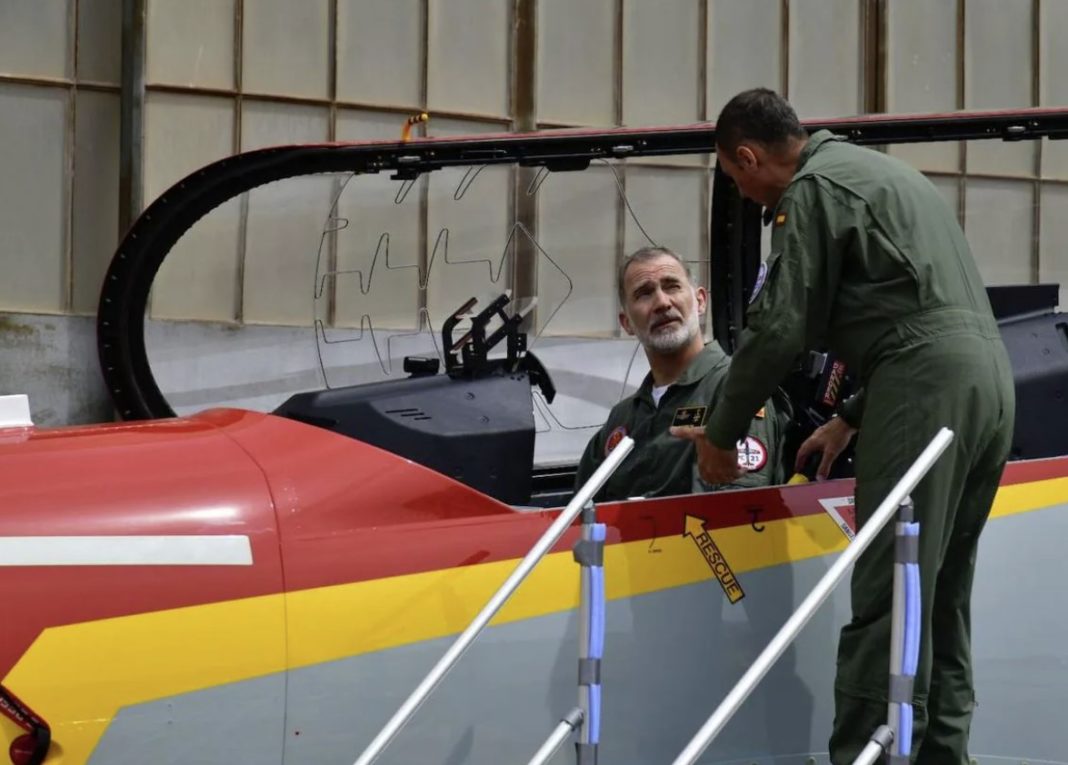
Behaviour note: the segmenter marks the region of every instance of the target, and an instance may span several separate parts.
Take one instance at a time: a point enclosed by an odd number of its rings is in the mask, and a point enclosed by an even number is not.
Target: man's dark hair
[[[689,281],[693,284],[693,278],[688,265],[678,254],[668,248],[654,245],[641,248],[624,258],[619,265],[617,272],[617,288],[620,306],[626,306],[625,291],[625,276],[630,266],[635,263],[644,263],[662,257],[669,257],[677,261],[683,269]]]
[[[737,94],[722,109],[715,125],[716,142],[718,149],[732,153],[744,141],[754,141],[773,149],[783,146],[791,139],[805,138],[808,132],[802,127],[795,111],[786,99],[768,88],[754,88]]]

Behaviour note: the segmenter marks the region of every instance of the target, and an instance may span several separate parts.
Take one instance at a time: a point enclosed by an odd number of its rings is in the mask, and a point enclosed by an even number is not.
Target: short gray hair
[[[654,245],[641,248],[624,258],[620,264],[617,273],[617,290],[620,306],[625,305],[625,278],[627,271],[632,264],[647,262],[664,256],[669,257],[677,261],[684,271],[689,281],[693,283],[693,276],[688,265],[679,255],[669,248]]]

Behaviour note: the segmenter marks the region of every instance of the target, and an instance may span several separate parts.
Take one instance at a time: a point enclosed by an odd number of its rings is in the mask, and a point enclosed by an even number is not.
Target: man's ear
[[[697,312],[700,317],[704,316],[706,312],[708,303],[708,298],[706,289],[702,286],[695,287],[695,296]]]
[[[624,311],[621,310],[618,315],[621,328],[630,336],[634,336],[634,332],[629,320]]]
[[[760,162],[756,154],[750,146],[740,145],[736,150],[736,164],[745,171],[750,172],[754,170]]]

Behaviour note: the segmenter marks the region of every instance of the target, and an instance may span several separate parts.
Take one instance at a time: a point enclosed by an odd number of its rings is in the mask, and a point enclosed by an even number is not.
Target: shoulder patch
[[[676,408],[671,426],[685,426],[690,425],[695,426],[699,426],[703,424],[707,407],[705,406],[690,406],[686,407]]]
[[[767,464],[768,454],[766,446],[757,438],[750,436],[738,443],[738,466],[750,472],[757,472]]]
[[[768,270],[768,265],[767,261],[763,261],[760,266],[758,272],[749,300],[749,304],[752,304],[758,297],[766,281]]]
[[[626,427],[621,425],[612,430],[606,441],[604,453],[606,457],[611,453],[614,448],[618,445],[627,434],[627,430]]]

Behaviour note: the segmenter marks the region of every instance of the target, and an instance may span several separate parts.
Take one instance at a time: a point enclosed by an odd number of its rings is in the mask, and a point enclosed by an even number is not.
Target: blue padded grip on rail
[[[904,565],[905,588],[905,616],[904,643],[902,655],[902,665],[899,670],[903,676],[914,677],[918,667],[922,621],[922,597],[920,573],[918,563],[908,563]],[[900,703],[899,734],[895,747],[898,755],[906,756],[910,755],[914,713],[911,703]],[[920,528],[918,523],[904,524],[903,532],[907,536],[918,536]]]
[[[605,616],[606,604],[604,571],[603,566],[589,566],[589,599],[590,607],[588,657],[592,659],[602,659],[605,640]],[[601,685],[595,684],[588,687],[589,701],[588,742],[596,745],[599,741],[601,710]],[[591,528],[591,541],[603,544],[606,538],[606,528],[604,524],[593,524]]]

